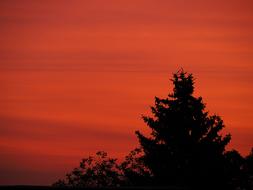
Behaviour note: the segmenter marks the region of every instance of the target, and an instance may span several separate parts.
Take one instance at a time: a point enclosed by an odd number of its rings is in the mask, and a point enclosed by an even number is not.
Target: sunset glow
[[[138,144],[134,131],[147,129],[140,115],[150,113],[149,106],[153,104],[155,96],[166,97],[172,90],[171,78],[173,73],[182,68],[195,76],[196,96],[202,96],[209,112],[220,115],[226,124],[225,131],[231,133],[232,139],[229,148],[237,148],[243,156],[248,154],[253,144],[253,22],[253,0],[247,0],[144,0],[96,0],[64,1],[2,0],[0,4],[0,125],[0,184],[33,184],[46,185],[52,183],[78,164],[82,157],[93,154],[98,150],[105,150],[112,156],[122,158]]]

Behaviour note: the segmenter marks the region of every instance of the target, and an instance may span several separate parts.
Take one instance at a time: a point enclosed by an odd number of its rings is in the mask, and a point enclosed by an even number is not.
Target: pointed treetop
[[[174,87],[172,97],[177,98],[181,98],[188,97],[192,95],[194,90],[194,79],[192,75],[193,74],[189,74],[182,69],[181,68],[178,72],[173,75],[173,79],[170,79],[173,81]]]

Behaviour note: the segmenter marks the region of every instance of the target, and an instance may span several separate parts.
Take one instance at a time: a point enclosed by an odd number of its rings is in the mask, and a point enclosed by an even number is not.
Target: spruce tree
[[[145,164],[150,170],[154,178],[154,185],[175,185],[194,186],[213,187],[225,183],[224,158],[225,148],[230,140],[230,134],[222,136],[221,132],[224,127],[223,120],[217,115],[211,115],[206,111],[205,106],[201,97],[194,97],[194,79],[192,74],[188,74],[182,70],[173,75],[172,81],[174,86],[173,92],[163,99],[155,96],[155,104],[151,109],[153,116],[143,116],[143,120],[151,130],[151,134],[147,137],[138,131],[136,133],[144,153],[143,159]]]

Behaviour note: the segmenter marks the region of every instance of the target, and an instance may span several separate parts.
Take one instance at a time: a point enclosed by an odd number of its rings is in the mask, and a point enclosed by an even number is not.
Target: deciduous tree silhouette
[[[226,180],[231,188],[241,187],[245,186],[245,173],[243,167],[245,162],[244,158],[240,155],[238,151],[234,150],[230,150],[232,151],[227,151],[225,154],[226,163],[224,164],[226,173]]]
[[[121,163],[121,167],[120,167],[125,177],[125,184],[123,185],[132,186],[143,186],[152,185],[152,176],[151,172],[145,165],[143,158],[143,152],[141,149],[137,148],[133,150],[125,157],[125,160]]]
[[[251,151],[247,157],[246,155],[245,161],[243,167],[243,169],[245,173],[246,184],[246,188],[251,189],[253,189],[253,146],[251,150]]]
[[[95,157],[90,156],[87,158],[82,159],[81,163],[80,161],[80,166],[76,168],[70,173],[66,175],[66,179],[64,180],[60,180],[54,184],[52,185],[59,187],[63,186],[72,187],[87,187],[91,188],[98,187],[116,187],[122,185],[123,181],[125,181],[124,178],[123,174],[120,168],[120,165],[117,164],[117,159],[111,158],[108,157],[106,152],[102,151],[98,151],[100,152],[97,152]]]
[[[155,105],[151,108],[153,117],[143,116],[144,121],[152,131],[150,137],[147,137],[138,131],[136,133],[144,153],[143,159],[145,164],[150,170],[154,177],[154,185],[173,185],[198,186],[205,185],[204,188],[223,184],[225,180],[224,164],[225,160],[224,156],[225,146],[230,142],[230,134],[223,136],[220,133],[224,126],[222,119],[216,115],[210,115],[205,109],[205,105],[200,97],[193,97],[194,87],[194,79],[192,75],[181,70],[173,76],[172,80],[174,85],[173,93],[169,94],[168,97],[163,99],[155,97]]]

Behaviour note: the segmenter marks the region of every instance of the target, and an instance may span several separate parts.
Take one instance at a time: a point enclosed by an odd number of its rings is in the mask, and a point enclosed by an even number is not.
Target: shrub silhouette
[[[89,157],[82,160],[79,167],[74,169],[64,180],[60,180],[53,185],[57,186],[84,187],[108,187],[131,186],[166,186],[199,189],[216,189],[227,188],[234,189],[239,188],[248,189],[252,188],[253,168],[253,148],[248,157],[244,158],[235,150],[227,151],[225,149],[231,138],[230,134],[224,135],[221,134],[224,125],[222,119],[217,115],[211,115],[206,111],[205,106],[201,97],[194,97],[194,79],[192,75],[181,70],[174,74],[172,81],[174,85],[173,92],[163,99],[155,97],[155,104],[151,109],[153,117],[147,116],[143,116],[143,120],[151,130],[150,136],[146,136],[137,130],[136,133],[140,143],[139,147],[130,152],[122,163],[118,163],[116,159],[107,157],[107,153],[102,151],[98,152],[95,157]]]

